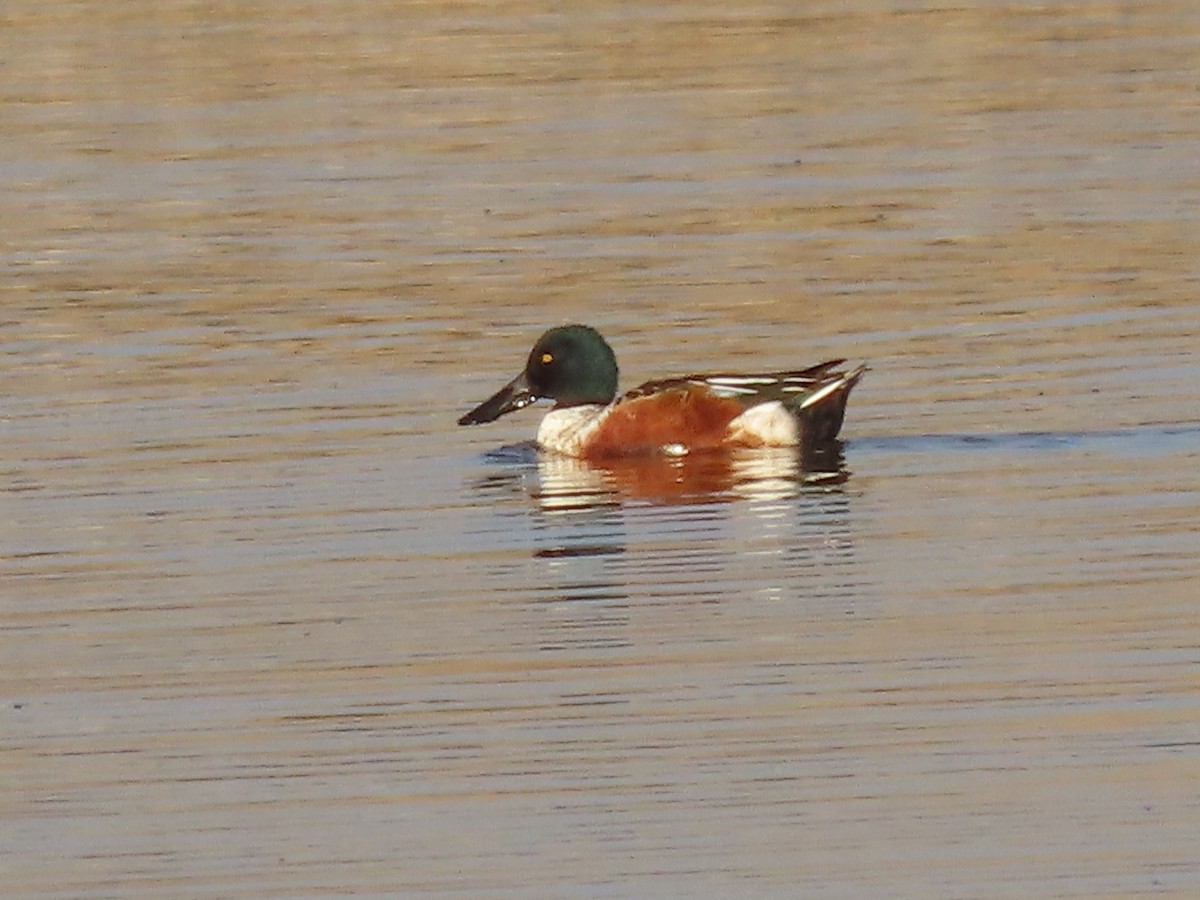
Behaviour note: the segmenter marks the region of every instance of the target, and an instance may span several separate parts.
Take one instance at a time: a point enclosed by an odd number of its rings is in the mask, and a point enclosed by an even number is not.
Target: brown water
[[[3,7],[0,370],[0,878],[9,897],[509,896],[1197,897],[1200,886],[1200,12],[1192,0],[931,6],[889,2],[786,4],[79,4],[16,1]],[[615,344],[627,383],[707,368],[770,371],[848,355],[873,367],[850,401],[841,459],[805,473],[789,453],[597,469],[538,459],[520,446],[537,428],[532,410],[470,431],[453,421],[514,373],[538,332],[565,319],[596,323]]]

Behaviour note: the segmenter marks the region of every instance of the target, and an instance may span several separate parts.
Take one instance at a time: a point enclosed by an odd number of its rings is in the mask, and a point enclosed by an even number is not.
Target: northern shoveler
[[[849,393],[867,369],[864,365],[847,372],[837,369],[845,360],[833,360],[802,370],[753,375],[737,374],[691,375],[648,382],[617,398],[618,369],[614,352],[600,334],[589,326],[574,324],[551,329],[537,339],[523,372],[498,392],[458,420],[459,426],[486,423],[545,398],[557,401],[538,428],[537,441],[541,448],[573,457],[591,459],[649,453],[683,455],[690,452],[741,447],[811,446],[834,440],[841,426]]]

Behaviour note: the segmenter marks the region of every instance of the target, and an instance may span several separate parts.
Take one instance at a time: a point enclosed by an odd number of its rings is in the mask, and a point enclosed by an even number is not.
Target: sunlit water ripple
[[[380,896],[1196,897],[1198,881],[1200,436],[1197,57],[1200,23],[1193,3],[1159,0],[1139,5],[897,7],[878,3],[737,8],[698,3],[556,9],[395,4],[333,9],[15,3],[6,13],[0,250],[8,276],[0,320],[0,697],[5,896],[48,898]],[[534,452],[535,410],[470,430],[453,422],[515,373],[536,334],[564,320],[595,323],[617,347],[624,383],[705,369],[771,371],[844,356],[872,366],[851,399],[840,448],[819,460],[781,451],[587,466]]]

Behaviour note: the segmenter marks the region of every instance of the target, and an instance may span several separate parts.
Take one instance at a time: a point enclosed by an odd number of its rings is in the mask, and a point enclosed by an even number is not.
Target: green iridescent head
[[[459,420],[460,425],[478,424],[492,421],[507,413],[520,409],[540,399],[553,399],[559,407],[586,404],[607,404],[616,397],[618,382],[618,366],[612,349],[596,330],[586,325],[572,324],[551,329],[540,337],[530,353],[524,371],[498,392]]]

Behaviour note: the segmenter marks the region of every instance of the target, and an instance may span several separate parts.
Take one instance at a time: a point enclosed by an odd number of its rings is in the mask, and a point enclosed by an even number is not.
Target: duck
[[[650,454],[673,456],[747,448],[792,447],[807,449],[834,441],[840,431],[849,394],[868,369],[865,364],[844,370],[845,359],[829,360],[805,369],[757,374],[696,374],[652,380],[618,396],[618,366],[614,350],[595,328],[580,323],[549,328],[535,343],[520,374],[457,421],[461,427],[487,423],[544,399],[555,401],[538,426],[536,443],[544,451],[587,461]]]

